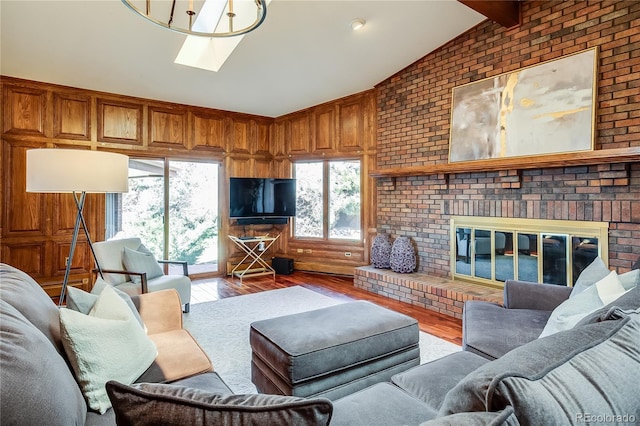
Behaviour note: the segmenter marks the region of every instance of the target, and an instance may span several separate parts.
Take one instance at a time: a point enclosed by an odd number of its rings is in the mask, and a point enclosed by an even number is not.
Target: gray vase
[[[403,273],[412,273],[416,268],[416,254],[410,239],[407,237],[398,237],[394,242],[391,250],[390,263],[391,268],[394,272]]]
[[[371,248],[371,255],[370,259],[372,264],[375,268],[386,269],[390,268],[390,260],[392,245],[387,235],[382,234],[378,234],[374,239]]]

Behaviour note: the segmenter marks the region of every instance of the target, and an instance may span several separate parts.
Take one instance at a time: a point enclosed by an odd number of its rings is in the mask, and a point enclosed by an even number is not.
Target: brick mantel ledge
[[[457,318],[462,318],[462,312],[465,300],[483,300],[503,304],[503,290],[483,286],[476,284],[442,278],[420,273],[403,274],[384,269],[378,269],[371,266],[363,266],[355,269],[354,282],[355,287],[362,289],[397,300]]]

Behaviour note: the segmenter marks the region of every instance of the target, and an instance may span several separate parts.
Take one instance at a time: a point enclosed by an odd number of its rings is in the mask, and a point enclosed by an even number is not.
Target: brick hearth
[[[503,302],[503,290],[460,281],[455,281],[422,273],[401,274],[389,270],[377,269],[371,266],[363,266],[355,269],[354,283],[355,287],[394,299],[457,318],[461,318],[464,302],[468,300],[484,300],[499,303]]]

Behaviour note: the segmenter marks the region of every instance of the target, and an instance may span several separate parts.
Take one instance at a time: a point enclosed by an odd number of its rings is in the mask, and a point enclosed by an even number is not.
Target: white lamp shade
[[[113,192],[128,192],[128,156],[120,154],[99,151],[64,149],[33,149],[26,152],[27,166],[26,192],[49,192],[53,193],[76,192],[100,193]]]

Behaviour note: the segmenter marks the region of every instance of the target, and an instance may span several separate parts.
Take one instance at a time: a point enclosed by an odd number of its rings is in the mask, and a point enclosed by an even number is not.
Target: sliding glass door
[[[106,239],[137,237],[159,258],[188,261],[190,275],[211,273],[218,271],[218,164],[164,159],[132,159],[129,163],[129,192],[124,194],[108,194],[107,201]],[[178,273],[180,267],[175,267]]]

